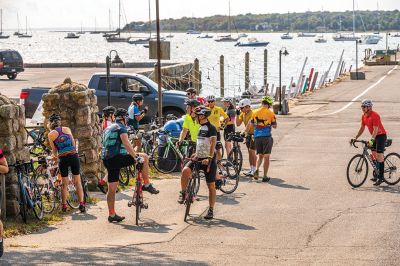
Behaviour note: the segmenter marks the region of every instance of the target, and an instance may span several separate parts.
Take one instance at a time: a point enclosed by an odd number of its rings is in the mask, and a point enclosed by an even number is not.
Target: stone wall
[[[82,162],[81,166],[87,178],[93,183],[97,183],[97,178],[100,173],[102,163],[100,158],[101,138],[101,127],[99,123],[97,100],[94,89],[88,89],[85,85],[73,82],[70,78],[66,78],[63,83],[49,90],[50,91],[42,96],[43,106],[44,125],[48,125],[48,118],[54,113],[60,114],[62,126],[69,127],[75,139],[79,139],[79,154],[85,154],[86,162]],[[46,136],[50,129],[47,126]]]
[[[24,107],[14,103],[5,96],[0,94],[0,147],[3,151],[8,163],[11,164],[15,164],[16,160],[29,161],[29,150],[24,146],[26,142],[25,119],[25,114]],[[18,181],[15,169],[10,167],[10,172],[5,176],[6,198],[6,210],[7,216],[15,216],[19,214],[19,206],[17,197],[19,197]]]

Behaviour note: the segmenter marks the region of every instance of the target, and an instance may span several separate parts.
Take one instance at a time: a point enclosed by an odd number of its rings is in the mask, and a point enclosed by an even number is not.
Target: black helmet
[[[203,115],[207,117],[211,114],[211,110],[208,108],[204,106],[198,106],[195,110],[195,114],[198,115]]]
[[[185,101],[185,105],[193,107],[198,107],[200,104],[201,103],[197,100],[195,99],[186,99]]]
[[[142,94],[137,93],[132,96],[132,100],[136,102],[136,101],[140,101],[145,99],[144,98]]]
[[[61,121],[61,119],[60,115],[53,113],[55,114],[53,114],[49,117],[49,121],[52,123],[55,121]]]
[[[128,111],[126,109],[122,108],[118,108],[115,113],[115,117],[118,118],[122,119],[128,117],[129,115],[128,116]]]
[[[191,88],[186,89],[186,92],[189,93],[196,93],[196,90],[194,88],[190,87]]]
[[[116,112],[116,108],[112,106],[108,106],[106,107],[102,110],[104,115],[107,116],[112,115],[110,114],[115,114]]]

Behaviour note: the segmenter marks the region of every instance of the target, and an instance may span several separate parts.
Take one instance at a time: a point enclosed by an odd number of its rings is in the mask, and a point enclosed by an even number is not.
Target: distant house
[[[272,28],[272,27],[268,22],[265,22],[258,24],[255,26],[255,30],[271,30]]]

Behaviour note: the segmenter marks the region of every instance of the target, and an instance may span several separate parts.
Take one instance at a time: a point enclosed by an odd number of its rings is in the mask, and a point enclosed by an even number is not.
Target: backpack
[[[126,152],[125,147],[124,147],[120,138],[120,134],[121,126],[117,124],[113,124],[105,129],[103,134],[102,143],[103,141],[102,158],[103,160],[107,160],[112,158],[118,155],[119,154],[126,154]]]

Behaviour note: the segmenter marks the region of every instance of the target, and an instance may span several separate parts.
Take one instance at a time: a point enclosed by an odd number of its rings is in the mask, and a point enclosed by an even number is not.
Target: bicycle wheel
[[[74,209],[78,209],[79,207],[79,199],[77,191],[75,185],[73,181],[73,177],[71,173],[69,175],[68,192],[67,203],[70,207]]]
[[[222,184],[220,190],[226,194],[230,194],[234,192],[237,188],[239,183],[239,172],[235,164],[234,164],[229,160],[222,160],[221,163],[224,171],[222,171]]]
[[[175,170],[179,160],[179,158],[174,149],[169,146],[170,145],[165,146],[157,145],[154,149],[152,155],[154,167],[156,168],[156,170],[162,173],[167,174],[172,172]]]
[[[222,143],[223,142],[217,141],[216,146],[217,152],[218,150],[221,154],[221,160],[224,156],[224,150],[225,150]]]
[[[141,181],[137,181],[135,187],[135,199],[136,215],[135,220],[137,226],[139,224],[140,216],[142,202],[141,191]]]
[[[44,213],[50,213],[54,211],[56,204],[56,192],[54,187],[49,179],[46,175],[40,174],[36,176],[36,182],[39,187],[40,192],[42,196],[43,208]]]
[[[200,187],[200,182],[201,178],[205,180],[205,176],[203,172],[198,172],[198,174],[194,177],[197,179],[194,187],[194,191],[195,195],[197,195],[199,191]]]
[[[186,192],[184,205],[185,204],[186,205],[184,219],[185,223],[187,221],[187,217],[189,216],[191,205],[193,203],[195,195],[194,188],[195,190],[197,179],[198,181],[198,173],[197,171],[193,171],[192,176],[193,177],[189,179],[189,181]]]
[[[387,184],[392,185],[394,185],[400,182],[400,169],[399,171],[400,163],[400,155],[396,153],[389,153],[389,154],[385,156],[384,163],[385,167],[384,174],[384,180]]]
[[[42,196],[40,192],[40,188],[39,187],[34,180],[32,180],[31,187],[32,193],[32,197],[31,199],[33,203],[33,211],[35,216],[38,220],[42,220],[43,218],[44,213],[44,209],[43,205]]]
[[[243,162],[243,156],[240,148],[238,146],[237,148],[233,148],[230,152],[227,159],[233,163],[236,167],[238,171],[238,175],[241,171]]]
[[[20,214],[24,223],[27,223],[27,210],[26,193],[25,195],[26,191],[25,188],[22,182],[21,181],[19,185],[20,189],[20,198],[19,200]]]
[[[347,167],[347,179],[350,185],[355,188],[359,187],[364,184],[367,178],[368,174],[368,164],[366,159],[362,154],[358,154],[351,158]]]
[[[128,186],[130,178],[133,178],[132,172],[134,171],[130,168],[134,166],[129,166],[121,169],[120,173],[119,180],[120,185],[124,186]]]

